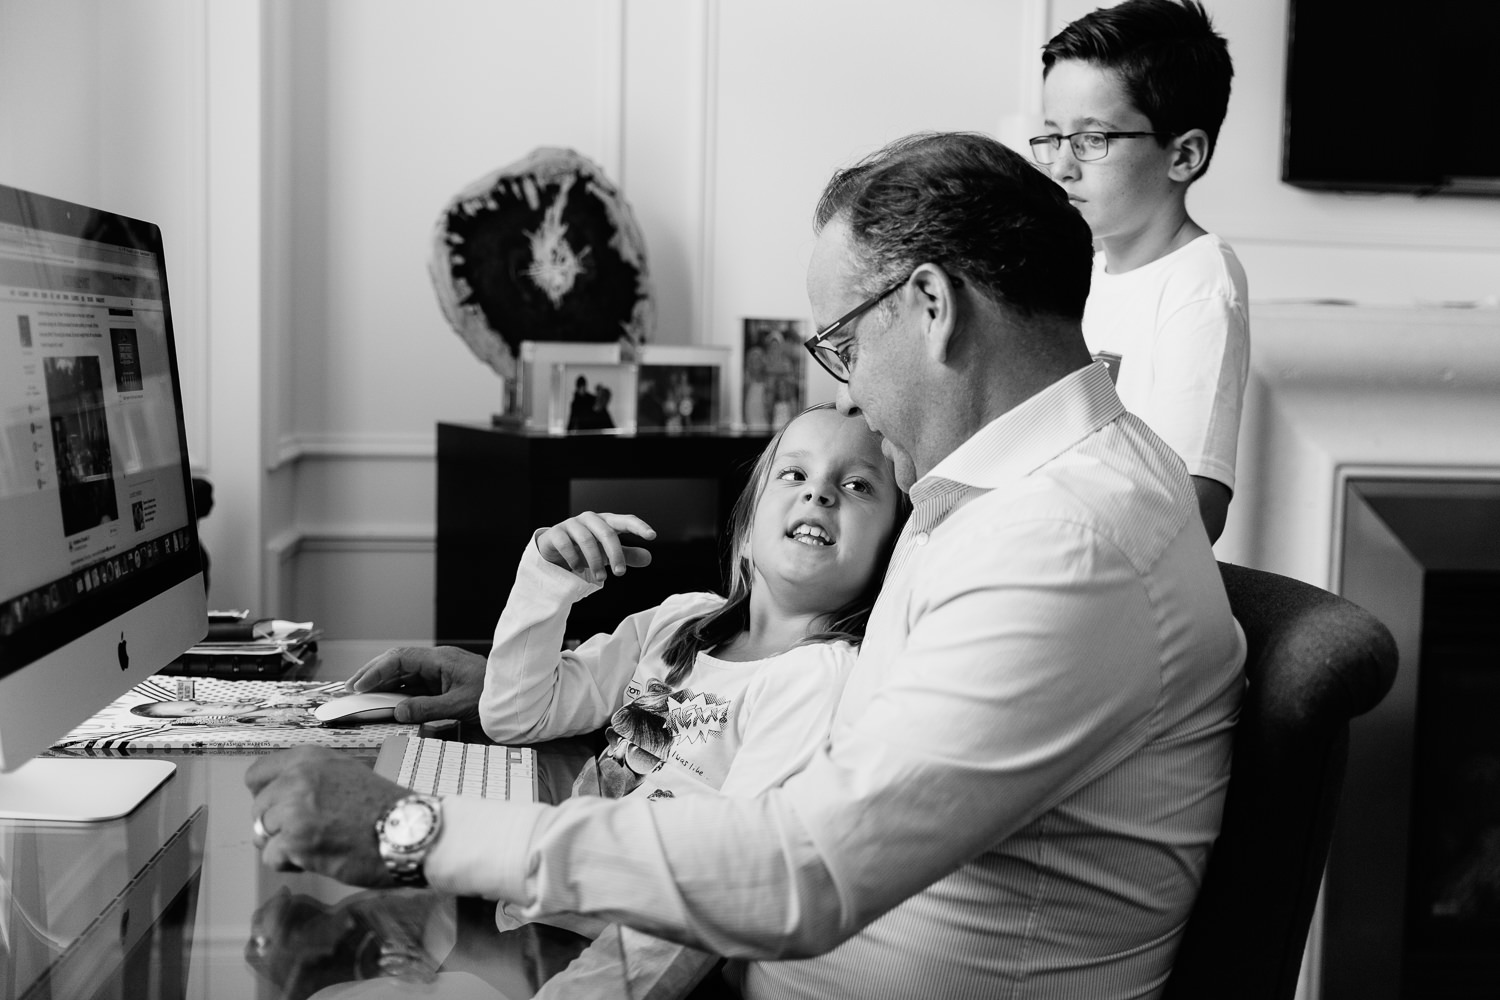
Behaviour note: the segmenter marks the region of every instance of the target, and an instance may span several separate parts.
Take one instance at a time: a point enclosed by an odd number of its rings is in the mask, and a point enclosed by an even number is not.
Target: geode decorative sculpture
[[[654,331],[655,314],[643,239],[630,207],[596,164],[571,149],[544,147],[466,187],[445,206],[436,224],[429,270],[444,315],[473,352],[507,381],[508,409],[513,407],[517,355],[521,341],[623,342],[632,347],[646,342]]]

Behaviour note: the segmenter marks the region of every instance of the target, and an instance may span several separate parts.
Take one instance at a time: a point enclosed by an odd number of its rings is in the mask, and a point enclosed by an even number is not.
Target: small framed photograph
[[[747,428],[779,430],[804,408],[806,396],[805,362],[807,358],[802,343],[809,334],[807,320],[746,318],[743,322],[741,412],[743,422]]]
[[[713,429],[724,423],[724,388],[727,383],[728,348],[695,346],[645,345],[638,352],[638,399],[636,417],[638,429],[672,432]]]
[[[519,411],[526,429],[556,432],[552,418],[553,386],[556,366],[560,364],[593,365],[609,367],[628,363],[634,360],[621,343],[585,343],[538,341],[523,341],[520,345],[519,357],[520,365],[517,382],[518,400],[512,411]],[[572,396],[571,386],[566,394]]]
[[[547,431],[554,434],[595,433],[630,434],[636,430],[636,367],[632,364],[559,363],[553,365],[549,399]]]

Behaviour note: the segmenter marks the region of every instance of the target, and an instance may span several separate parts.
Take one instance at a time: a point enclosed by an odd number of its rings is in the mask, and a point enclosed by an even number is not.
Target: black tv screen
[[[1282,180],[1300,188],[1500,195],[1500,1],[1477,0],[1290,0],[1283,148]]]

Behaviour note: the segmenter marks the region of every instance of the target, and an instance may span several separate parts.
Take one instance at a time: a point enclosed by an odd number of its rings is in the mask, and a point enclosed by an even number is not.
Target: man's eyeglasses
[[[887,297],[905,285],[910,276],[907,276],[888,288],[865,301],[804,341],[803,345],[825,370],[840,382],[848,383],[855,362],[856,344],[852,334],[840,344],[835,345],[826,343],[828,339],[869,311]]]
[[[1034,137],[1028,140],[1033,157],[1038,163],[1048,165],[1054,162],[1063,142],[1068,141],[1074,158],[1082,163],[1104,158],[1109,153],[1109,140],[1153,136],[1165,136],[1171,133],[1151,131],[1081,131],[1067,135],[1051,134]]]

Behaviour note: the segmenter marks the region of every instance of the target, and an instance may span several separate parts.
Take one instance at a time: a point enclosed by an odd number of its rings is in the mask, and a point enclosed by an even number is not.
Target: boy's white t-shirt
[[[1090,293],[1085,306],[1083,331],[1090,353],[1109,362],[1121,400],[1183,458],[1191,475],[1213,479],[1233,490],[1239,425],[1244,391],[1249,371],[1249,331],[1247,283],[1244,271],[1229,244],[1208,233],[1165,256],[1123,274],[1108,274],[1103,252],[1096,253]]]

